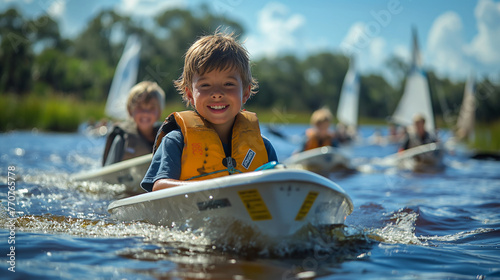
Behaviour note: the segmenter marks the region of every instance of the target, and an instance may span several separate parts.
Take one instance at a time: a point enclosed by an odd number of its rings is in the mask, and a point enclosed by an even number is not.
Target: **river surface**
[[[445,154],[445,170],[431,173],[415,173],[394,168],[371,168],[370,163],[397,150],[397,145],[371,145],[367,141],[341,148],[356,166],[364,166],[356,173],[332,173],[327,176],[341,186],[351,196],[355,209],[347,219],[343,228],[338,228],[326,234],[312,234],[306,239],[277,246],[262,244],[255,246],[240,243],[212,244],[196,232],[157,226],[141,222],[119,222],[108,214],[107,207],[110,202],[123,196],[120,186],[103,183],[79,183],[69,180],[70,174],[99,168],[105,139],[92,137],[82,133],[62,134],[35,132],[12,132],[0,134],[0,254],[1,279],[500,279],[500,162],[469,159],[463,153]],[[273,143],[281,161],[291,155],[306,127],[302,125],[282,125],[277,128],[287,137],[276,137],[263,126],[263,132]],[[360,134],[366,137],[373,133],[375,127],[361,127]]]

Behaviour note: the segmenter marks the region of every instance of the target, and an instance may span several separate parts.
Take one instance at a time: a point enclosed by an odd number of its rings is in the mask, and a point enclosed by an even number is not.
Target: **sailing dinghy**
[[[195,182],[185,185],[156,191],[114,201],[109,205],[108,210],[114,218],[124,221],[144,221],[154,224],[169,227],[188,228],[193,231],[203,231],[205,236],[209,238],[214,234],[213,238],[220,238],[220,225],[229,225],[236,224],[251,228],[262,235],[270,237],[289,237],[304,227],[310,226],[337,225],[343,224],[345,219],[353,210],[353,205],[351,199],[343,189],[332,181],[314,173],[304,170],[272,169],[251,172]]]
[[[418,114],[423,115],[426,121],[425,126],[426,131],[432,134],[436,134],[434,114],[433,114],[429,84],[427,76],[422,66],[422,62],[417,39],[416,30],[413,33],[413,51],[411,68],[407,77],[403,95],[392,117],[393,122],[403,126],[410,127],[413,123],[414,116]],[[408,169],[416,171],[423,171],[437,169],[441,169],[443,165],[442,160],[443,154],[441,145],[425,145],[407,154],[394,155],[388,156],[391,158],[396,158],[396,165],[403,169]]]
[[[474,76],[472,74],[467,80],[465,87],[463,99],[457,122],[456,127],[455,136],[458,141],[462,141],[473,135],[475,123],[476,102],[475,97],[475,89],[476,89]]]
[[[344,79],[340,95],[337,111],[337,116],[338,122],[344,125],[347,134],[351,139],[355,138],[358,124],[359,98],[360,82],[360,78],[357,72],[355,65],[355,61],[354,57],[351,57],[348,70]]]
[[[105,182],[109,184],[121,184],[126,186],[124,192],[128,194],[137,194],[146,192],[140,187],[140,183],[144,177],[149,167],[152,158],[152,154],[148,154],[142,156],[119,162],[94,170],[86,171],[74,174],[70,176],[70,180],[75,181]]]
[[[127,101],[130,89],[137,83],[137,78],[139,67],[140,52],[141,48],[141,43],[138,37],[132,34],[127,40],[122,56],[119,61],[112,81],[106,104],[105,111],[107,115],[117,120],[126,120],[129,116],[127,109]]]
[[[476,108],[475,91],[476,88],[474,76],[472,74],[467,80],[465,86],[463,98],[457,121],[453,136],[448,139],[445,143],[445,148],[453,154],[459,154],[469,156],[473,156],[466,146],[465,143],[469,140],[474,137],[475,115]]]
[[[303,169],[311,171],[319,174],[326,175],[331,172],[342,171],[353,171],[349,158],[341,152],[339,148],[328,146],[324,146],[294,154],[283,162],[288,168]],[[356,71],[354,58],[351,58],[349,68],[346,74],[342,88],[337,111],[337,118],[339,122],[346,126],[346,131],[356,131],[358,123],[359,91],[359,76]]]
[[[130,89],[134,86],[137,81],[141,44],[137,36],[132,35],[128,39],[125,46],[124,51],[120,59],[115,72],[106,104],[105,112],[109,116],[117,120],[125,120],[129,117],[126,104]],[[75,181],[100,181],[112,184],[125,184],[127,193],[135,194],[144,192],[139,185],[147,170],[151,161],[152,154],[148,154],[140,157],[112,164],[99,169],[75,174],[69,178]]]
[[[382,166],[396,166],[401,169],[415,171],[413,172],[432,173],[441,171],[444,167],[442,160],[442,147],[437,143],[430,143],[411,148],[397,153],[392,154],[381,159],[376,159],[375,164]]]
[[[289,168],[296,169],[301,169],[308,170],[323,175],[327,175],[332,172],[343,171],[350,171],[354,170],[351,165],[349,158],[345,155],[337,148],[329,146],[324,146],[294,154],[282,162]]]

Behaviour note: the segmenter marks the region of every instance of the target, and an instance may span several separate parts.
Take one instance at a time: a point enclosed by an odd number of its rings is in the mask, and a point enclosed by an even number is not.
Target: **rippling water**
[[[346,190],[354,202],[355,209],[342,228],[310,229],[292,240],[259,240],[249,231],[236,225],[227,225],[223,238],[214,243],[204,238],[204,232],[165,228],[141,222],[125,223],[114,220],[106,211],[109,202],[124,196],[122,186],[88,182],[78,183],[68,180],[70,173],[99,168],[104,139],[88,137],[82,134],[56,134],[29,132],[0,133],[0,197],[2,204],[0,216],[1,279],[302,279],[500,279],[500,163],[474,160],[458,155],[445,155],[445,171],[431,174],[420,174],[389,168],[373,168],[351,174],[333,173],[328,176]],[[355,165],[368,165],[373,159],[395,152],[396,146],[355,145],[344,149]],[[281,128],[290,138],[286,141],[269,134],[281,160],[289,156],[295,147],[293,136],[304,132],[305,126],[282,126]],[[374,127],[363,127],[361,133],[370,135]],[[9,192],[9,182],[15,182],[15,189]]]

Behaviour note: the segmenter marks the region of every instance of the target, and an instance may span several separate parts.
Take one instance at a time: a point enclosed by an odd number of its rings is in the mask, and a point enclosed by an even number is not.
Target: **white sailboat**
[[[141,44],[140,40],[137,36],[133,35],[128,38],[123,53],[118,63],[108,96],[105,111],[107,115],[118,120],[126,120],[128,117],[128,113],[126,107],[127,98],[130,90],[137,82]]]
[[[128,38],[123,53],[118,63],[109,93],[105,109],[106,114],[116,120],[125,120],[129,117],[126,104],[130,89],[137,83],[137,79],[141,45],[139,38],[133,35]],[[139,185],[147,170],[151,161],[152,154],[148,154],[143,156],[123,161],[95,170],[86,171],[71,175],[71,180],[78,181],[103,181],[112,184],[122,184],[126,186],[125,192],[134,194],[144,192]]]
[[[359,97],[360,81],[359,76],[356,70],[354,57],[351,57],[349,67],[345,77],[341,91],[340,97],[337,110],[337,117],[338,121],[349,127],[356,128],[358,124]]]
[[[465,144],[471,137],[474,137],[475,116],[476,106],[475,93],[476,87],[474,75],[470,75],[467,80],[465,86],[463,98],[456,125],[453,132],[453,136],[448,139],[445,143],[446,150],[453,154],[458,155],[472,156],[471,153]]]
[[[458,141],[465,140],[474,133],[475,119],[476,104],[475,95],[475,88],[476,90],[474,75],[470,75],[466,83],[464,93],[463,99],[457,122],[456,127],[455,136]]]
[[[425,127],[428,132],[435,133],[435,123],[430,94],[430,89],[427,76],[422,66],[422,60],[419,50],[416,31],[413,32],[413,52],[410,72],[407,77],[403,95],[392,117],[392,120],[399,125],[408,126],[413,124],[413,117],[417,114],[422,114],[426,120]]]
[[[422,115],[425,119],[425,128],[428,133],[436,135],[435,122],[432,106],[429,83],[427,76],[422,66],[422,60],[418,45],[418,41],[415,29],[413,32],[413,47],[411,67],[407,77],[403,95],[392,117],[393,122],[400,125],[410,127],[413,123],[413,118],[417,115]],[[414,150],[409,157],[407,153],[399,153],[388,157],[397,159],[395,162],[398,167],[415,171],[431,172],[441,170],[443,166],[442,159],[443,154],[442,152],[441,145],[423,145]]]
[[[339,148],[325,146],[297,153],[282,161],[287,167],[295,169],[304,169],[325,175],[337,171],[352,171],[353,169],[349,158],[341,152]],[[351,58],[349,67],[344,80],[337,110],[337,121],[345,126],[345,132],[349,137],[354,138],[358,122],[359,92],[359,76],[356,70],[354,58]],[[338,128],[336,133],[339,133]]]

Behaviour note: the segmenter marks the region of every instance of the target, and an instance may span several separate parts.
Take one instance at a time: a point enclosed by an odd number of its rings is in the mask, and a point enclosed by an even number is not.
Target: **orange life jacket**
[[[184,138],[184,145],[181,162],[181,171],[180,180],[203,180],[238,173],[253,171],[260,166],[268,162],[268,155],[260,131],[258,120],[255,113],[245,111],[237,114],[233,127],[231,145],[231,156],[226,158],[220,138],[209,122],[208,122],[197,113],[193,111],[184,111],[182,112],[175,112],[167,117],[157,136],[154,152],[158,148],[162,138],[171,131],[175,129],[180,128]]]
[[[307,138],[304,150],[308,150],[320,147],[333,145],[332,144],[332,142],[334,138],[334,135],[330,133],[327,137],[323,137],[321,138],[317,135],[317,131],[314,129],[310,128],[306,130],[306,136]]]

